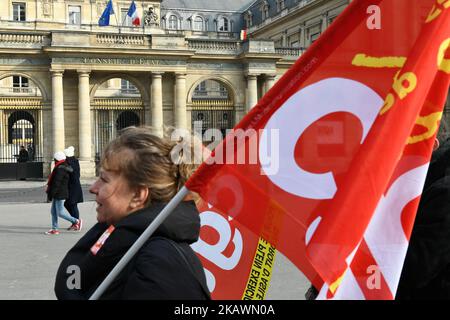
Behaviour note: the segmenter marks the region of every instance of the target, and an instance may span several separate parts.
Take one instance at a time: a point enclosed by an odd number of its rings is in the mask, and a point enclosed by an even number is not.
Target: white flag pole
[[[119,35],[121,32],[121,27],[118,22],[116,11],[115,11],[113,7],[114,16],[116,21],[116,25],[118,26],[119,30]],[[120,10],[119,6],[116,7]],[[120,11],[117,12],[120,13]]]
[[[123,269],[139,250],[146,242],[149,238],[162,223],[178,205],[185,197],[189,192],[187,188],[183,186],[179,191],[156,217],[154,220],[146,229],[142,234],[130,248],[108,275],[88,300],[98,300],[105,291]]]

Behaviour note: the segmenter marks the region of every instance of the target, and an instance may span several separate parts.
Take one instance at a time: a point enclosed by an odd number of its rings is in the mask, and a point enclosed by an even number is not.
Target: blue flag
[[[109,0],[107,5],[100,18],[98,22],[99,26],[109,26],[110,20],[110,15],[115,13],[114,12],[113,7],[112,0]]]

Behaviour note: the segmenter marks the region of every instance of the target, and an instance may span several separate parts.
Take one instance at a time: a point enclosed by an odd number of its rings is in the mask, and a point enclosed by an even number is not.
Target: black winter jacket
[[[402,272],[396,296],[396,299],[450,299],[450,176],[446,176],[436,181],[423,191],[418,210]]]
[[[67,163],[63,163],[54,168],[54,172],[47,190],[47,197],[50,202],[52,199],[63,200],[68,198],[69,194],[68,188],[69,176],[73,171],[73,170]]]
[[[145,299],[165,299],[198,300],[209,299],[204,271],[200,261],[189,245],[198,240],[200,225],[199,214],[193,201],[187,201],[180,204],[155,232],[100,298],[117,300],[128,299],[140,300]],[[88,299],[120,259],[153,220],[166,204],[154,203],[149,207],[131,214],[114,225],[115,228],[95,255],[91,250],[93,246],[109,226],[103,223],[98,223],[85,234],[67,254],[61,263],[56,277],[55,292],[58,299]],[[69,266],[75,266],[80,267],[81,285],[79,289],[73,286],[69,289],[67,284],[68,280],[73,274]],[[180,249],[183,255],[176,249]]]
[[[73,168],[73,172],[69,174],[69,180],[68,185],[69,191],[69,195],[66,201],[67,203],[72,204],[83,202],[83,194],[80,182],[80,168],[79,161],[74,157],[67,157],[66,162]]]

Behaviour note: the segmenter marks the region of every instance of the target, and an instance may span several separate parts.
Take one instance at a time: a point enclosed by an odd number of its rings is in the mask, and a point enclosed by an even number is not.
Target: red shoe
[[[76,231],[77,230],[76,227],[76,223],[72,224],[68,229],[67,227],[67,231]]]
[[[81,231],[83,222],[82,223],[82,219],[78,219],[78,221],[74,226],[73,230],[76,231]]]
[[[48,231],[44,233],[47,235],[59,235],[59,231],[55,229],[51,229]]]

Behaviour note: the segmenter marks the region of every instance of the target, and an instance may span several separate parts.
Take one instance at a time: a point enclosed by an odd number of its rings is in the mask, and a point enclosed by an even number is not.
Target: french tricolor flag
[[[132,2],[127,13],[128,16],[131,17],[132,21],[132,24],[135,26],[140,26],[140,19],[137,13],[136,6],[134,1],[132,1]]]

